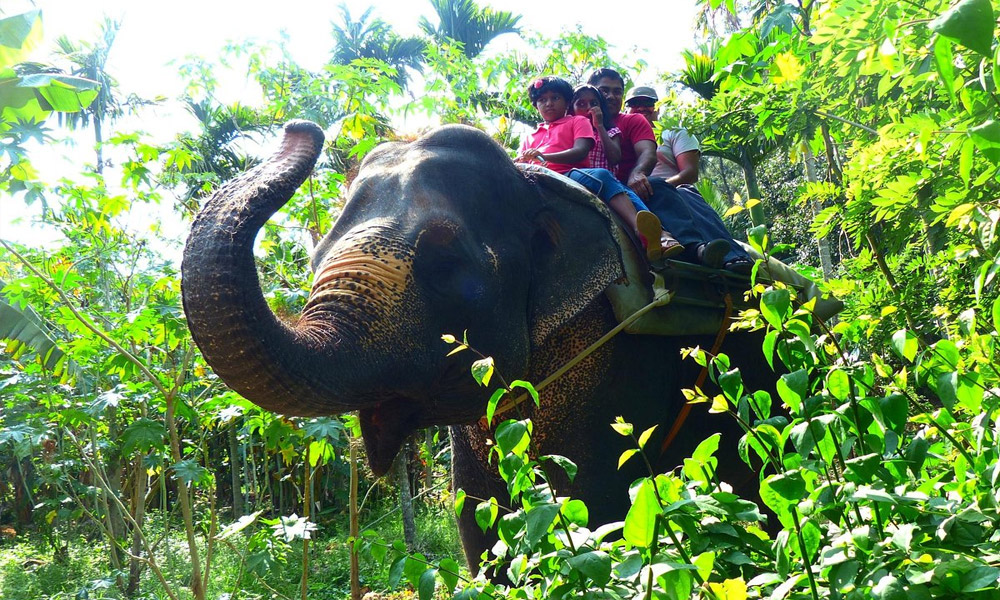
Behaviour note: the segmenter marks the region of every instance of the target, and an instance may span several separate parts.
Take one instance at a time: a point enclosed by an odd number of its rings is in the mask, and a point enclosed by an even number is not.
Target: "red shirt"
[[[622,157],[613,172],[622,183],[627,183],[628,178],[635,166],[638,158],[635,152],[634,145],[637,141],[648,140],[656,144],[656,140],[652,127],[643,115],[637,114],[629,114],[623,113],[618,116],[613,124],[623,132],[619,139]]]
[[[536,130],[525,139],[521,147],[521,153],[528,149],[538,149],[545,153],[550,153],[568,150],[574,146],[575,140],[580,138],[595,139],[590,119],[580,116],[568,115],[554,121],[541,123]],[[575,168],[589,168],[589,157],[585,156],[578,163],[566,164],[547,162],[544,166],[558,173],[564,174]]]

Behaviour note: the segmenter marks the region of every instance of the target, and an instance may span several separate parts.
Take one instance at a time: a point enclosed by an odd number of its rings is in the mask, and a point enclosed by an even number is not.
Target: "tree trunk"
[[[747,201],[754,200],[762,201],[762,195],[757,177],[755,171],[755,166],[747,153],[746,148],[741,148],[740,153],[740,165],[743,171],[748,196]],[[762,203],[760,201],[749,209],[752,225],[756,226],[765,224],[765,216]]]
[[[832,254],[830,248],[828,237],[817,238],[817,247],[824,280],[829,280],[833,274]],[[816,172],[816,160],[814,155],[808,142],[803,142],[802,146],[805,157],[805,172],[807,181],[815,183],[819,181]],[[822,208],[817,200],[813,199],[810,203],[811,212],[814,218],[818,215]]]
[[[349,443],[350,477],[349,506],[349,535],[352,540],[356,540],[359,535],[358,506],[358,483],[359,475],[358,471],[357,440],[351,439]],[[351,600],[362,600],[358,554],[353,543],[350,550],[350,588]]]
[[[407,467],[409,460],[408,444],[405,444],[395,459],[393,467],[393,477],[397,486],[403,523],[404,539],[408,551],[413,552],[416,544],[416,528],[414,512]]]
[[[142,544],[142,528],[144,524],[145,506],[145,501],[148,485],[148,477],[143,462],[143,455],[138,455],[135,460],[133,507],[133,526],[130,557],[129,562],[129,574],[126,592],[126,597],[133,597],[138,589],[143,563],[140,557],[143,549]]]
[[[242,491],[242,474],[245,470],[242,463],[237,437],[237,418],[231,422],[227,432],[232,492],[232,502],[233,518],[238,519],[245,514],[244,503],[244,499]]]
[[[424,473],[424,482],[425,490],[431,489],[433,482],[434,452],[434,427],[429,427],[425,429],[425,446],[427,458]]]
[[[196,600],[205,600],[204,581],[202,577],[201,558],[197,543],[193,512],[191,504],[193,489],[187,482],[178,481],[178,495],[186,537],[191,568],[191,588],[192,594]],[[167,403],[165,420],[170,443],[171,456],[175,464],[181,462],[180,439],[174,416],[175,402],[174,398],[168,398]]]
[[[310,453],[309,446],[306,446],[305,461],[303,467],[303,486],[304,490],[303,495],[303,517],[312,522],[311,507],[312,498],[311,495],[311,478],[312,474],[310,462]],[[300,592],[301,600],[308,600],[309,549],[309,539],[304,536],[303,541],[302,560],[302,572],[300,582]]]

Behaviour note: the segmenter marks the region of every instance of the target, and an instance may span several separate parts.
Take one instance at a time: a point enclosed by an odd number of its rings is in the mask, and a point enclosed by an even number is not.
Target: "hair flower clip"
[[[534,88],[536,89],[541,88],[544,84],[544,80],[540,78],[533,83]]]

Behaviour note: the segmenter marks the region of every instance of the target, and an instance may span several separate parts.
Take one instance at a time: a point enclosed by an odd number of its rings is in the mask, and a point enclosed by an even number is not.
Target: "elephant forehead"
[[[376,183],[380,185],[399,186],[405,185],[420,169],[425,169],[429,166],[438,163],[444,168],[444,159],[435,152],[413,148],[404,153],[394,155],[364,166],[353,183],[355,188]]]

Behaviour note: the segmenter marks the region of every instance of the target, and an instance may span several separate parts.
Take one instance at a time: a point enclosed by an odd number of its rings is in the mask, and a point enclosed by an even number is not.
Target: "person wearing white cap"
[[[652,189],[652,196],[645,199],[648,208],[661,219],[662,224],[686,249],[680,259],[747,275],[753,267],[753,262],[742,247],[736,242],[716,212],[711,208],[693,185],[699,179],[700,147],[698,140],[683,128],[663,130],[661,135],[662,143],[656,148],[656,163],[649,175],[648,181]],[[637,86],[629,91],[625,101],[628,113],[642,115],[652,126],[658,118],[658,97],[653,87]]]

